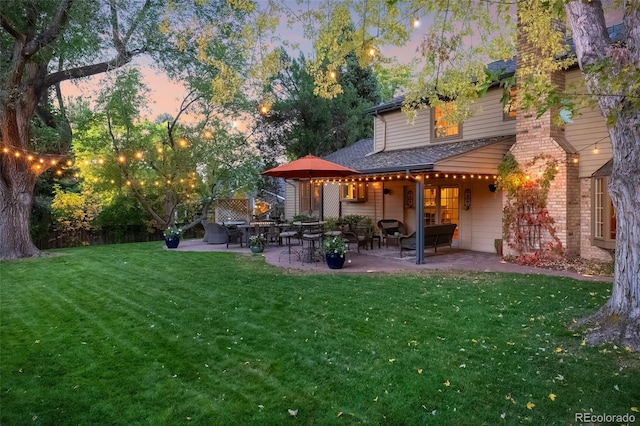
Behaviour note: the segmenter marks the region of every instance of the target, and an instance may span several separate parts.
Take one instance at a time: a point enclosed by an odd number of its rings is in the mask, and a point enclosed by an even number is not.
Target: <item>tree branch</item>
[[[150,9],[151,5],[151,0],[146,0],[145,3],[136,16],[134,22],[129,29],[126,34],[123,41],[125,45],[128,43],[130,38],[135,30],[138,26],[142,19],[145,13]]]
[[[121,55],[125,52],[125,45],[120,38],[119,33],[119,23],[117,13],[117,9],[115,0],[110,0],[110,18],[112,29],[112,37],[116,51]]]
[[[44,79],[43,87],[48,87],[66,80],[70,80],[78,78],[86,77],[116,69],[130,62],[134,56],[143,52],[139,51],[127,51],[124,56],[120,55],[110,61],[78,67],[56,72],[49,75]]]
[[[23,34],[16,30],[6,18],[4,15],[0,14],[0,24],[5,31],[7,31],[13,38],[17,40],[25,37],[24,34]]]
[[[67,22],[69,17],[68,13],[74,0],[61,0],[55,13],[47,28],[38,36],[27,43],[22,53],[26,57],[30,57],[55,40],[60,34],[61,30]]]

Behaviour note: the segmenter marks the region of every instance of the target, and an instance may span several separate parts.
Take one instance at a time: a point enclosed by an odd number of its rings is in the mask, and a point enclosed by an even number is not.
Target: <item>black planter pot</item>
[[[168,249],[174,249],[178,247],[180,240],[180,238],[178,237],[165,237],[165,243]]]
[[[335,253],[328,253],[325,255],[327,266],[331,269],[340,269],[343,267],[346,257],[342,255]]]

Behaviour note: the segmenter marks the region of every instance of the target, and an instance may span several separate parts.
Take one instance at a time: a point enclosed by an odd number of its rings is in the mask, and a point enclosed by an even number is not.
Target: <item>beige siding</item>
[[[515,134],[515,120],[503,120],[503,106],[500,101],[502,94],[502,89],[492,89],[482,98],[477,102],[475,114],[463,123],[463,140],[470,140],[488,137]]]
[[[493,192],[489,191],[487,182],[473,182],[471,186],[471,206],[464,216],[465,221],[461,223],[461,248],[475,251],[488,252],[495,252],[494,241],[496,239],[502,238],[502,196],[501,191]],[[469,239],[467,234],[471,234]],[[470,222],[468,217],[470,214]]]
[[[399,110],[385,113],[375,118],[374,144],[375,151],[404,149],[422,146],[431,142],[431,110],[428,108],[417,111],[417,116],[413,122],[409,121],[406,115]],[[496,89],[488,92],[486,96],[479,100],[476,106],[476,114],[463,123],[462,139],[455,139],[450,141],[469,140],[487,137],[515,134],[515,120],[503,120],[503,107],[500,102],[501,96],[501,89]]]
[[[399,110],[387,113],[382,117],[376,117],[375,148],[376,151],[405,149],[423,145],[429,142],[429,109],[425,110],[420,110],[414,122],[409,122],[407,116]],[[384,131],[386,121],[386,148],[384,142]]]
[[[290,221],[294,216],[298,214],[298,205],[299,191],[298,187],[299,181],[287,180],[285,182],[285,218]]]
[[[437,170],[452,172],[480,173],[497,174],[497,165],[501,162],[504,155],[508,150],[510,145],[505,143],[501,143],[484,147],[465,154],[450,158],[436,163],[434,168]]]
[[[369,183],[367,186],[367,200],[364,202],[341,202],[342,216],[344,216],[352,214],[363,215],[371,218],[374,223],[381,218],[383,202],[382,193],[382,187],[380,183]]]
[[[405,215],[403,201],[403,186],[407,183],[404,181],[393,181],[391,182],[386,182],[382,184],[383,188],[386,188],[391,192],[387,194],[382,194],[383,200],[383,219],[396,219],[402,221],[409,229],[414,225],[415,219],[410,220],[407,224],[407,216]],[[411,229],[407,231],[412,233]]]
[[[601,114],[598,108],[584,108],[580,111],[580,115],[574,118],[574,122],[566,126],[565,132],[566,138],[575,148],[580,154],[580,168],[579,173],[580,177],[589,177],[612,157],[612,150],[605,119]],[[571,90],[576,90],[580,93],[584,93],[585,90],[580,70],[575,70],[568,73],[567,78],[567,87]],[[593,151],[597,141],[599,151],[596,155]]]

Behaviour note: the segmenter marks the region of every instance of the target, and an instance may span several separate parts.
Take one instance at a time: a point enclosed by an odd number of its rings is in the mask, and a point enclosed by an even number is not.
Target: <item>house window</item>
[[[592,234],[593,245],[607,249],[611,249],[615,248],[616,230],[616,217],[612,202],[607,191],[608,177],[597,177],[593,179],[593,230]]]
[[[459,187],[452,187],[441,186],[437,187],[428,187],[424,189],[424,226],[440,224],[454,223],[459,225]],[[454,235],[454,239],[458,239],[457,227]]]
[[[516,102],[517,91],[516,87],[511,87],[509,92],[507,104],[506,108],[503,112],[503,120],[514,120],[516,117],[516,113],[517,109]]]
[[[344,183],[340,185],[340,201],[361,202],[366,201],[366,184],[363,182],[356,183]]]
[[[299,210],[300,214],[304,214],[310,217],[320,217],[321,197],[322,192],[320,183],[311,183],[311,181],[300,181],[300,189]]]
[[[439,140],[453,138],[458,138],[462,136],[461,131],[461,124],[457,123],[449,123],[442,118],[447,109],[451,108],[455,108],[455,104],[449,103],[442,106],[437,106],[432,109],[433,117],[433,139]]]

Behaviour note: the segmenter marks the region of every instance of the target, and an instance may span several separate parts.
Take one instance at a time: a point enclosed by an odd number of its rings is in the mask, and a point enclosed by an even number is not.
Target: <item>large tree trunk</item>
[[[31,171],[24,156],[16,157],[8,153],[3,155],[1,159],[0,194],[0,259],[12,259],[37,256],[41,253],[32,242],[30,234],[30,220],[34,187],[38,175]]]
[[[609,186],[609,192],[615,208],[617,222],[614,281],[611,298],[595,315],[582,321],[593,326],[587,339],[590,343],[615,342],[640,350],[640,110],[636,99],[640,92],[632,81],[619,80],[640,68],[640,7],[636,4],[627,5],[624,24],[628,31],[625,39],[619,44],[611,44],[607,33],[601,1],[588,2],[576,0],[567,4],[567,14],[572,28],[577,57],[590,93],[606,94],[598,97],[597,102],[604,116],[615,122],[610,131],[613,155],[613,168]],[[594,72],[590,71],[590,65],[601,65],[606,63],[610,65]]]
[[[585,320],[594,326],[587,339],[589,343],[614,342],[640,350],[640,145],[640,120],[629,120],[621,115],[611,133],[612,139],[615,139],[614,164],[609,186],[609,192],[614,204],[617,222],[615,260],[615,275],[611,297],[603,307],[592,317]]]

